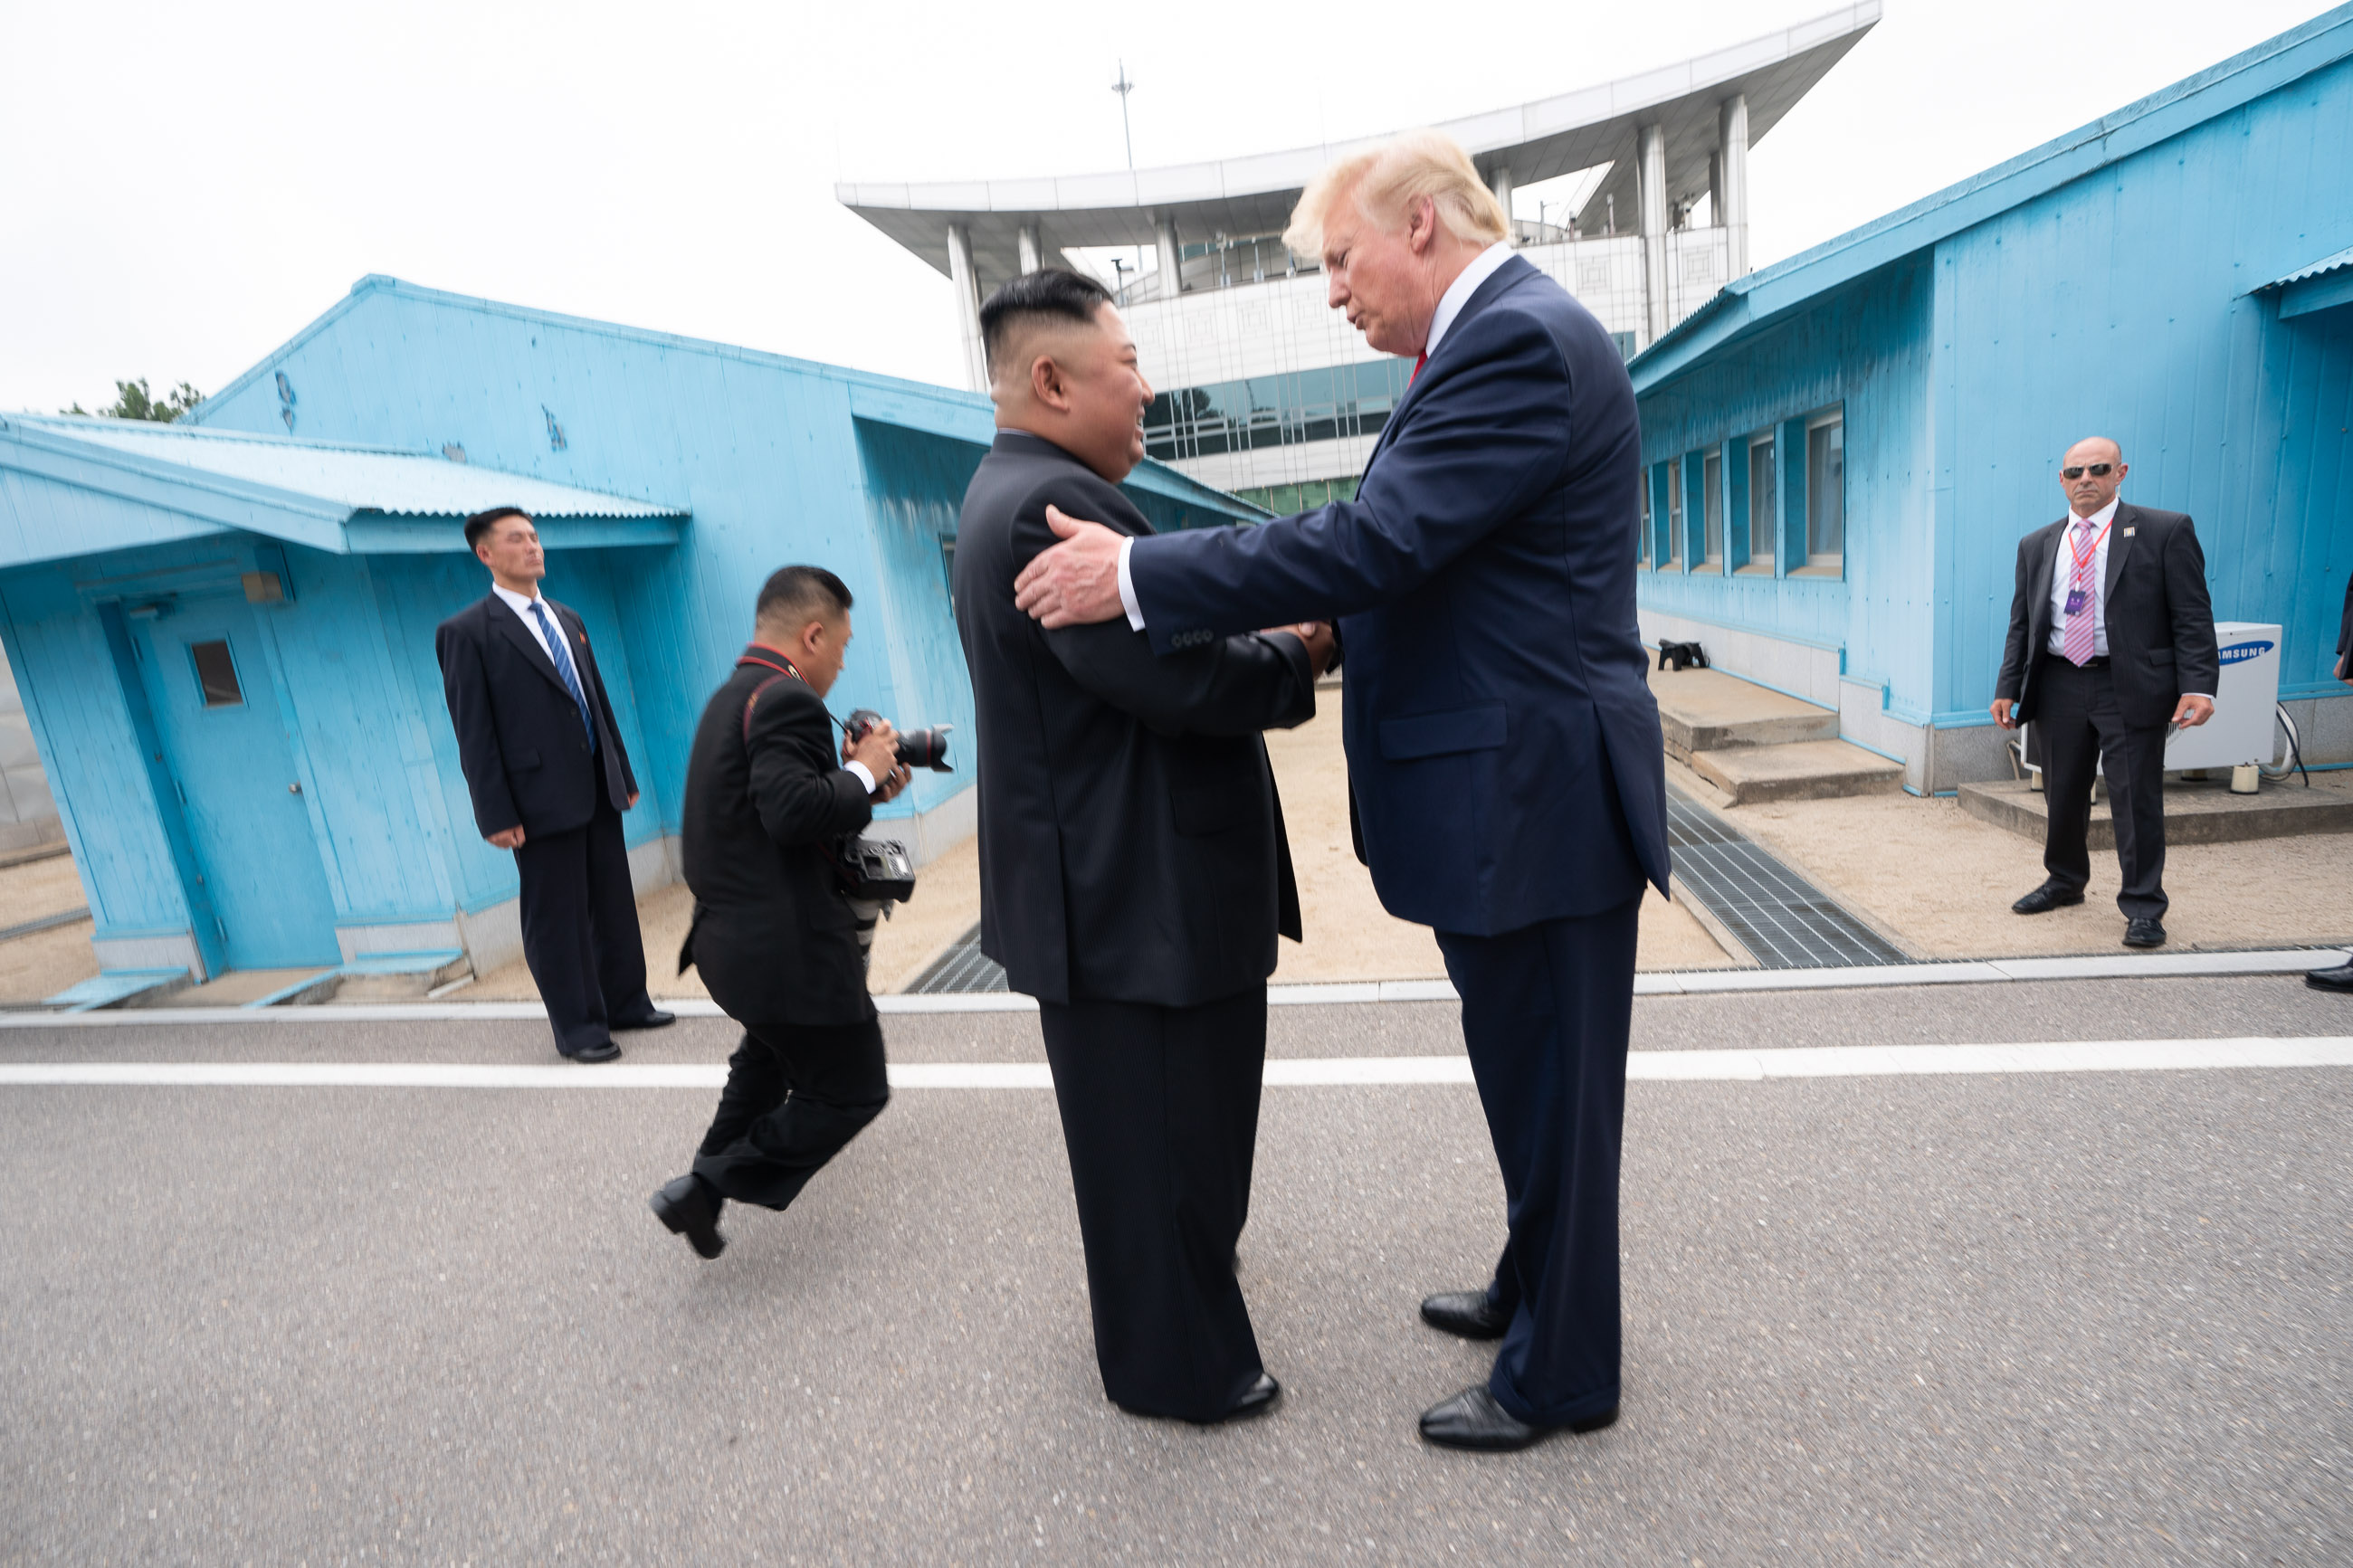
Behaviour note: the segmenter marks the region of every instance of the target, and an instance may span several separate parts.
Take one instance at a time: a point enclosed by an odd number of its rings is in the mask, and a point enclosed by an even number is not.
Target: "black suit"
[[[2095,758],[2107,778],[2122,876],[2117,905],[2128,918],[2161,919],[2169,902],[2164,893],[2163,754],[2168,723],[2183,692],[2213,696],[2218,689],[2220,663],[2201,551],[2189,516],[2119,503],[2112,521],[2099,605],[2108,653],[2084,668],[2050,651],[2055,565],[2073,519],[2063,519],[2026,536],[2019,546],[2015,593],[1996,697],[2014,701],[2016,721],[2032,723],[2043,767],[2048,818],[2045,863],[2052,882],[2079,893],[2088,881],[2087,825]]]
[[[1110,1396],[1134,1411],[1206,1421],[1224,1415],[1263,1371],[1230,1260],[1246,1213],[1264,1051],[1265,980],[1275,965],[1277,932],[1300,937],[1298,901],[1272,776],[1259,732],[1314,716],[1314,671],[1301,640],[1284,634],[1219,638],[1163,658],[1123,623],[1044,631],[1013,603],[1017,573],[1055,540],[1044,519],[1048,504],[1133,535],[1153,531],[1127,497],[1050,442],[1006,431],[982,463],[964,500],[954,595],[976,702],[983,951],[1006,967],[1011,988],[1038,997],[1069,1151],[1087,1262],[1099,1363]]]
[[[571,1056],[607,1042],[612,1023],[649,1016],[643,948],[620,819],[638,792],[594,653],[578,615],[551,600],[543,600],[566,644],[592,722],[587,724],[541,640],[494,593],[439,624],[435,645],[479,830],[486,837],[520,826],[526,836],[515,853],[520,882],[521,926],[526,962],[548,1011],[560,1051]]]
[[[697,965],[715,1002],[744,1027],[717,1115],[700,1149],[693,1171],[725,1197],[782,1209],[822,1165],[881,1110],[889,1097],[881,1035],[866,984],[855,922],[824,847],[867,826],[872,811],[865,784],[839,764],[833,724],[818,695],[792,673],[786,657],[754,644],[707,704],[693,740],[683,810],[684,869],[696,906],[680,966]]]

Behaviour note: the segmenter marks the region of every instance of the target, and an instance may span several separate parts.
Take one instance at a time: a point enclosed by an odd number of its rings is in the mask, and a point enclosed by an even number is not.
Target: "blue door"
[[[181,602],[171,613],[139,625],[135,638],[170,776],[183,801],[196,864],[216,917],[225,963],[231,970],[331,964],[340,962],[332,901],[251,609],[241,598],[208,597]]]

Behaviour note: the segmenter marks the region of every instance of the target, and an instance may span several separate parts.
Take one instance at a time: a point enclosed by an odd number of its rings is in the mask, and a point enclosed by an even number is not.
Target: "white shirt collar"
[[[494,582],[492,585],[493,593],[519,615],[528,616],[531,606],[540,599],[536,590],[530,595],[521,595]]]
[[[1514,250],[1507,241],[1497,241],[1472,260],[1443,293],[1431,320],[1423,353],[1434,357],[1442,338],[1477,289],[1511,258]]]
[[[2099,510],[2086,518],[2078,518],[2073,513],[2071,506],[2069,527],[2073,528],[2086,521],[2093,523],[2095,531],[2104,528],[2111,522],[2120,504],[2120,497],[2113,500]]]

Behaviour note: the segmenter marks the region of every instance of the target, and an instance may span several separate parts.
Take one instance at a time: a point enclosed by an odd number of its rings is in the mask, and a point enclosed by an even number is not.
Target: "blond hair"
[[[1336,204],[1352,195],[1358,209],[1369,220],[1388,228],[1401,225],[1413,205],[1425,196],[1433,200],[1440,222],[1459,239],[1492,243],[1507,237],[1508,221],[1503,205],[1481,178],[1469,154],[1454,140],[1432,129],[1403,133],[1370,150],[1344,158],[1324,168],[1305,188],[1282,238],[1293,252],[1312,257],[1322,255],[1325,225]]]

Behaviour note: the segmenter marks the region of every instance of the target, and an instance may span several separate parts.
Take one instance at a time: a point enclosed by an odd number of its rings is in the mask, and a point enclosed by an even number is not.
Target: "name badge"
[[[2088,595],[2085,590],[2078,588],[2070,590],[2064,604],[2064,614],[2073,616],[2082,612],[2086,606]]]

